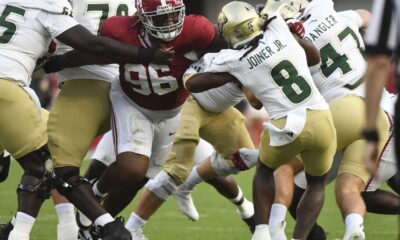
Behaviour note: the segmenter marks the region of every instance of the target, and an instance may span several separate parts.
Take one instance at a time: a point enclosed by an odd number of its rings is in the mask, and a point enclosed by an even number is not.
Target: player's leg
[[[244,118],[242,114],[232,107],[217,116],[215,116],[206,124],[200,128],[200,135],[214,147],[216,151],[207,159],[192,169],[192,170],[187,180],[185,181],[184,188],[189,190],[194,188],[198,184],[203,181],[207,181],[215,178],[219,176],[224,176],[251,168],[256,165],[257,159],[256,154],[250,154],[254,146],[249,135],[247,130],[244,125]],[[240,151],[241,148],[245,148],[249,150]]]
[[[365,102],[361,97],[353,96],[347,96],[330,102],[330,108],[332,112],[334,122],[337,132],[337,137],[338,151],[343,151],[343,154],[335,189],[337,203],[342,212],[343,217],[346,223],[346,228],[345,239],[351,239],[352,235],[364,239],[363,224],[363,217],[365,213],[365,205],[361,197],[361,190],[365,187],[365,183],[368,179],[368,174],[364,166],[362,159],[363,140],[361,134],[364,124],[364,120],[363,116],[365,115],[364,106]],[[387,118],[381,110],[378,119],[378,130],[382,138],[386,141],[389,128],[388,129]]]
[[[185,181],[194,165],[194,160],[193,158],[196,147],[199,140],[199,130],[204,120],[208,118],[205,112],[193,97],[189,97],[182,110],[180,123],[175,135],[175,138],[172,149],[165,163],[164,168],[156,177],[147,183],[136,207],[130,218],[135,218],[136,225],[135,228],[141,228],[146,222],[158,209],[169,196]]]
[[[362,192],[362,197],[366,205],[366,208],[368,212],[370,212],[380,214],[400,214],[400,197],[392,192],[379,189],[376,190],[372,192]]]
[[[400,195],[400,171],[397,171],[397,173],[387,181],[388,186],[390,186],[392,190],[393,190],[398,194]]]
[[[41,118],[40,108],[36,105],[29,94],[20,86],[13,82],[5,80],[0,80],[0,134],[1,138],[0,143],[17,161],[23,169],[24,173],[17,188],[18,206],[14,227],[10,234],[9,239],[13,240],[18,239],[20,240],[29,239],[29,235],[43,201],[49,196],[50,186],[50,175],[45,168],[45,161],[49,160],[50,156],[46,146],[47,138],[45,121]]]
[[[295,181],[292,201],[288,209],[293,219],[297,219],[297,208],[307,186],[307,179],[304,170],[295,175]],[[306,240],[323,240],[327,239],[325,231],[321,226],[316,223],[311,230]],[[341,158],[341,154],[335,154],[334,161],[328,175],[327,183],[333,182],[336,178]]]
[[[134,187],[145,178],[146,173],[149,166],[149,161],[153,144],[153,137],[156,127],[151,121],[125,99],[121,96],[112,96],[112,104],[111,121],[115,147],[117,154],[116,161],[111,164],[101,176],[98,181],[94,184],[93,189],[96,195],[104,198],[106,194],[112,191],[122,191],[126,189]]]
[[[361,198],[361,193],[365,187],[366,182],[368,181],[369,175],[362,162],[361,155],[364,144],[364,140],[358,140],[346,148],[345,152],[344,152],[338,177],[336,181],[335,192],[337,203],[341,211],[345,224],[346,229],[344,239],[352,239],[356,236],[361,239],[365,239],[365,234],[363,228],[364,217],[366,212],[366,207],[362,197]]]
[[[97,180],[107,168],[110,165],[115,162],[116,158],[115,150],[113,140],[113,136],[111,131],[108,131],[102,138],[98,144],[94,153],[92,156],[92,161],[88,169],[85,174],[85,177],[93,182],[97,181]],[[135,196],[138,190],[142,188],[145,183],[147,182],[147,178],[142,180],[137,186],[127,189],[124,191],[111,191],[103,200],[102,206],[113,216],[115,216],[123,210],[132,200]],[[82,226],[88,226],[90,222],[87,222],[83,215],[79,215],[81,222]]]
[[[293,191],[294,185],[292,179],[294,179],[294,175],[298,172],[303,169],[303,165],[301,161],[296,158],[287,163],[281,166],[274,172],[275,185],[275,196],[274,203],[272,204],[270,216],[269,221],[269,227],[272,240],[279,239],[286,239],[285,230],[286,223],[285,220],[287,209],[290,205],[293,197]]]
[[[166,158],[171,151],[175,137],[174,134],[170,134],[176,132],[180,121],[180,114],[170,119],[167,119],[157,126],[154,132],[153,146],[151,150],[151,157],[149,163],[149,167],[145,177],[148,179],[154,179],[161,171],[163,165],[164,165]],[[144,237],[142,233],[142,226],[137,226],[137,217],[135,213],[132,213],[126,224],[126,228],[129,229],[132,235],[133,239],[143,239]]]
[[[104,81],[92,80],[74,80],[65,82],[50,113],[48,124],[49,148],[51,152],[57,177],[57,190],[62,194],[98,226],[103,226],[107,231],[107,235],[102,239],[107,239],[116,234],[122,236],[130,234],[122,228],[123,226],[120,221],[116,221],[105,211],[96,198],[89,183],[79,175],[79,170],[81,162],[85,156],[93,139],[98,135],[109,129],[109,112],[110,108],[109,97],[110,84]]]
[[[75,209],[74,205],[70,203],[67,199],[60,194],[54,189],[51,192],[51,196],[54,204],[58,220],[57,231],[57,240],[74,240],[78,239],[78,233],[79,229],[75,219]]]
[[[115,149],[113,141],[112,131],[109,131],[103,135],[98,144],[91,158],[91,162],[89,166],[84,175],[85,178],[91,181],[99,178],[109,165],[116,161],[116,156]]]
[[[253,235],[252,240],[262,240],[271,238],[269,230],[269,220],[271,207],[274,201],[275,195],[275,182],[273,172],[281,165],[287,162],[297,155],[301,149],[301,145],[297,140],[285,145],[277,147],[270,146],[270,138],[268,130],[264,129],[264,130],[261,136],[261,142],[259,154],[259,162],[256,168],[256,172],[253,179],[253,200],[255,215],[255,221],[256,227]],[[280,118],[282,119],[272,120],[273,124],[278,127],[284,127],[287,118]]]
[[[302,146],[304,150],[300,154],[303,161],[307,180],[307,186],[297,208],[297,216],[295,228],[293,235],[293,239],[306,239],[315,224],[324,202],[324,193],[327,174],[331,167],[333,162],[333,158],[336,151],[336,133],[331,113],[330,111],[307,111],[307,121],[303,131],[309,133],[304,135],[299,136]]]
[[[199,214],[194,203],[191,193],[192,193],[194,189],[186,189],[185,184],[181,184],[178,188],[173,194],[173,195],[176,200],[178,207],[182,212],[186,216],[191,220],[195,221],[199,220]],[[206,159],[214,153],[214,149],[211,144],[202,139],[201,138],[197,145],[194,156],[195,165],[199,165]]]
[[[74,205],[70,203],[67,199],[57,192],[54,188],[51,192],[51,197],[53,201],[58,219],[57,232],[57,240],[76,240],[78,237],[78,231],[79,229],[75,219],[74,209],[75,209]],[[49,116],[49,112],[42,108],[41,111],[41,116],[43,120],[47,123]]]

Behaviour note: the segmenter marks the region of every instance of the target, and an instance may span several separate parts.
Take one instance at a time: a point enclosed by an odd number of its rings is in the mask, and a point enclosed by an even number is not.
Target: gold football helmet
[[[289,1],[285,0],[271,1],[271,0],[266,3],[265,7],[261,10],[260,15],[261,19],[265,22],[269,17],[277,14],[278,13],[285,19],[294,18],[298,18],[296,17],[300,14],[299,13],[293,6],[289,5]]]
[[[232,1],[224,6],[219,14],[218,19],[218,30],[220,34],[225,40],[229,46],[235,49],[239,48],[247,44],[253,39],[263,33],[261,28],[259,15],[253,6],[245,2],[237,1]]]

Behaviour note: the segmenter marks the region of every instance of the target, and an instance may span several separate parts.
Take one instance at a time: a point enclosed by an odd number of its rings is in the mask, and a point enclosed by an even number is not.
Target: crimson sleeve
[[[214,39],[216,35],[216,31],[212,23],[206,18],[202,16],[194,16],[194,19],[192,27],[193,45],[194,49],[202,50],[208,48],[206,47],[210,46]]]

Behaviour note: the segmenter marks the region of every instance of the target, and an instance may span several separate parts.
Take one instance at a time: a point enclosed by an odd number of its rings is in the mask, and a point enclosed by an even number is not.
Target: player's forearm
[[[91,54],[81,52],[74,50],[61,55],[54,56],[50,58],[48,62],[44,65],[44,69],[46,73],[57,72],[62,70],[66,68],[70,68],[96,64],[109,64],[115,62],[109,59],[109,58],[98,56]]]
[[[310,42],[304,39],[299,38],[298,36],[294,34],[293,36],[295,37],[297,41],[303,49],[305,51],[307,59],[308,66],[312,66],[317,65],[320,61],[320,55],[318,49]]]
[[[154,48],[143,49],[139,49],[138,47],[122,43],[113,39],[107,37],[103,37],[94,35],[81,25],[77,25],[61,34],[56,38],[61,42],[70,46],[79,51],[93,54],[109,58],[111,62],[118,62],[141,63],[149,63],[153,59],[155,52]]]
[[[367,70],[365,77],[366,91],[366,99],[365,97],[366,105],[366,129],[371,130],[376,129],[376,121],[378,113],[380,100],[381,99],[382,91],[385,85],[387,79],[390,66],[390,58],[383,55],[373,56],[369,58]]]
[[[190,78],[185,82],[185,86],[188,91],[195,93],[206,91],[210,89],[219,87],[235,79],[233,76],[227,73],[200,73],[195,75]]]

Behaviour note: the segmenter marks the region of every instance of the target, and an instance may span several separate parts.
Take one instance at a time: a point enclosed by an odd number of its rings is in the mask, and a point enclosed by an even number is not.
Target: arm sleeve
[[[394,52],[397,47],[398,43],[398,26],[396,12],[396,8],[394,0],[375,0],[373,5],[372,14],[372,20],[367,30],[365,38],[366,48],[367,53],[373,55],[378,55],[382,54],[390,56]]]
[[[43,12],[39,13],[36,19],[50,34],[53,38],[55,38],[67,30],[79,24],[71,16],[61,14],[57,14],[48,12],[41,11]]]
[[[205,68],[204,72],[221,73],[225,73],[225,72],[229,73],[233,70],[232,69],[228,63],[227,63],[222,55],[224,54],[222,50],[219,55],[220,56],[216,56],[211,59],[205,64]]]
[[[358,27],[356,28],[361,28],[362,24],[362,20],[360,16],[356,11],[352,10],[346,10],[348,11],[343,11],[338,13],[345,21],[351,24],[354,24]]]
[[[216,30],[211,22],[206,18],[202,16],[195,16],[195,20],[192,25],[193,29],[192,31],[193,35],[193,48],[202,50],[208,48],[206,47],[210,46],[214,39],[216,35]]]

